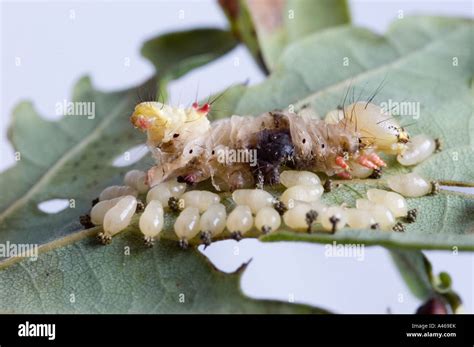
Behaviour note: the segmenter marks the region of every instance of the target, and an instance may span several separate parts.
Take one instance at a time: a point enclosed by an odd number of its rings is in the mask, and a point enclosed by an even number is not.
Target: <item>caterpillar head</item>
[[[196,102],[191,107],[185,108],[178,108],[158,102],[142,102],[136,106],[130,118],[131,123],[137,128],[142,131],[147,132],[148,138],[153,144],[157,145],[168,142],[177,137],[176,134],[180,134],[183,128],[187,128],[191,122],[199,122],[201,127],[209,123],[206,117],[210,110],[210,105],[206,103],[200,107]]]
[[[365,102],[358,102],[347,106],[344,110],[344,119],[341,120],[345,126],[350,126],[354,131],[360,135],[360,144],[361,148],[374,148],[388,154],[402,154],[406,148],[406,144],[409,138],[408,134],[389,113],[385,112],[378,106],[374,104]]]

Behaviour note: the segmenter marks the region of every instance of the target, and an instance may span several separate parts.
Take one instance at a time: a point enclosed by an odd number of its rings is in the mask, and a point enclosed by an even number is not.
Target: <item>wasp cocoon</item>
[[[283,218],[285,224],[291,228],[299,231],[308,230],[308,224],[306,220],[306,216],[308,212],[312,210],[312,208],[310,204],[306,202],[299,201],[295,201],[293,207],[284,213]]]
[[[171,179],[171,180],[164,182],[168,187],[171,193],[171,196],[176,197],[180,197],[186,190],[186,184],[184,183],[179,182],[175,179]]]
[[[407,215],[408,209],[407,203],[404,197],[397,193],[378,189],[370,189],[367,191],[367,195],[370,201],[383,205],[389,209],[395,217],[404,217]]]
[[[171,193],[166,183],[161,183],[154,187],[148,192],[146,200],[148,204],[149,203],[154,200],[155,200],[159,201],[162,205],[163,206],[168,206],[168,202],[170,197],[171,197]]]
[[[388,191],[379,189],[369,189],[367,192],[367,196],[369,201],[379,204],[383,204],[385,198]]]
[[[110,200],[119,197],[129,195],[136,197],[137,197],[138,193],[137,190],[129,186],[123,186],[113,185],[115,186],[110,186],[106,188],[100,193],[99,197],[99,201]]]
[[[146,199],[148,203],[153,200],[159,200],[163,207],[168,207],[168,204],[170,197],[180,198],[186,189],[186,185],[182,183],[178,183],[175,179],[170,181],[167,181],[159,184],[153,187],[148,193]]]
[[[349,227],[357,229],[366,229],[372,227],[376,222],[370,210],[359,209],[355,209],[351,208],[352,209],[346,209],[345,211],[347,218],[347,223]]]
[[[164,213],[162,204],[156,200],[152,200],[146,207],[144,211],[139,220],[139,226],[140,230],[145,237],[145,243],[151,245],[153,244],[153,240],[162,231],[164,223]]]
[[[375,220],[376,223],[378,223],[380,228],[384,230],[389,230],[396,223],[395,218],[392,212],[385,206],[381,204],[376,203],[376,202],[365,199],[356,199],[356,208],[359,210],[365,210],[370,212]],[[371,192],[370,196],[372,199],[375,195],[379,199],[381,194],[386,195],[382,193],[376,192]]]
[[[255,218],[255,225],[258,230],[264,233],[275,231],[279,228],[281,223],[281,219],[280,215],[274,208],[270,207],[265,207],[260,209],[257,214]]]
[[[350,164],[351,171],[350,172],[353,178],[366,178],[370,176],[373,172],[374,171],[372,168],[368,168],[355,162],[351,161]]]
[[[239,239],[247,232],[252,228],[253,224],[253,218],[252,213],[250,207],[243,205],[238,205],[232,211],[229,215],[226,222],[226,227],[231,233],[234,238]]]
[[[280,182],[287,188],[298,185],[321,185],[321,182],[319,178],[316,174],[312,172],[306,171],[286,170],[288,171],[283,171],[280,175]]]
[[[405,166],[410,166],[418,164],[425,160],[429,157],[435,152],[436,148],[436,143],[434,139],[424,134],[421,134],[414,137],[407,143],[407,147],[405,151],[397,156],[397,161],[401,164]]]
[[[371,209],[369,210],[372,214],[376,222],[382,230],[391,230],[396,223],[395,217],[394,216],[390,210],[386,207],[382,205],[376,205]]]
[[[387,183],[390,188],[394,191],[406,197],[418,197],[426,195],[432,192],[433,188],[432,183],[429,182],[422,177],[415,173],[409,173],[400,175],[392,176],[387,179]]]
[[[356,202],[356,208],[359,209],[370,210],[377,204],[367,199],[357,199]]]
[[[345,226],[347,221],[347,217],[345,211],[341,207],[335,206],[331,206],[325,211],[321,217],[321,223],[324,230],[334,232],[341,229]]]
[[[200,217],[198,208],[190,206],[185,208],[179,215],[175,222],[174,226],[174,230],[177,236],[180,240],[180,245],[184,248],[186,248],[189,240],[195,237],[199,232]]]
[[[137,205],[136,197],[132,196],[125,196],[118,201],[105,215],[103,224],[104,234],[107,236],[112,236],[125,229],[129,225],[132,218],[135,213]]]
[[[344,111],[341,109],[334,109],[336,110],[329,111],[326,115],[324,119],[324,121],[328,124],[336,124],[343,119],[344,119]]]
[[[90,218],[92,223],[95,225],[102,225],[104,220],[105,214],[120,201],[123,197],[119,197],[110,200],[106,200],[100,201],[92,207],[90,214]]]
[[[324,190],[324,188],[320,185],[295,185],[285,190],[281,196],[280,199],[287,207],[291,209],[293,204],[297,200],[305,202],[311,202],[319,200]]]
[[[216,204],[220,202],[220,197],[216,194],[208,191],[194,190],[195,191],[190,191],[183,194],[181,198],[183,199],[185,207],[197,207],[200,213],[202,213],[208,209],[210,205]]]
[[[209,232],[211,237],[217,236],[223,232],[225,228],[226,224],[226,210],[224,205],[220,203],[210,205],[208,209],[203,213],[200,219],[200,228],[201,232]]]
[[[138,191],[138,193],[142,194],[147,192],[149,190],[149,186],[146,182],[147,176],[145,172],[138,170],[131,170],[125,174],[124,180],[124,184],[127,186],[131,187]]]
[[[323,203],[320,201],[309,202],[311,209],[317,212],[318,213],[317,222],[319,222],[321,221],[321,217],[326,210],[327,212],[328,206]]]
[[[272,207],[276,199],[270,193],[262,189],[240,189],[234,191],[232,195],[233,199],[237,205],[245,205],[249,206],[253,214],[256,214],[261,209],[265,207]]]

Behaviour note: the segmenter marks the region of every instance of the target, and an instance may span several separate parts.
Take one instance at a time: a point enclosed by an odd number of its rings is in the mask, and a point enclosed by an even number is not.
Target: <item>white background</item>
[[[5,137],[12,108],[21,100],[29,98],[46,118],[55,120],[55,104],[69,98],[72,87],[81,75],[91,75],[94,85],[103,90],[113,90],[139,84],[153,73],[152,65],[139,55],[139,49],[145,40],[165,32],[205,26],[226,27],[226,19],[214,1],[157,1],[153,2],[123,1],[70,2],[40,1],[1,1],[1,31],[0,138],[1,150],[0,171],[14,164],[12,148]],[[343,313],[414,312],[419,303],[410,293],[393,265],[387,252],[381,247],[366,248],[363,262],[352,258],[328,258],[324,256],[324,246],[298,243],[262,244],[255,240],[244,240],[239,243],[227,241],[210,246],[204,253],[223,271],[234,271],[242,262],[253,259],[242,278],[242,290],[251,297],[279,299],[311,304]],[[193,101],[198,83],[201,99],[232,84],[250,79],[250,83],[259,83],[263,78],[244,47],[239,47],[217,61],[186,76],[170,85],[171,101],[175,103]],[[401,9],[406,14],[430,14],[472,16],[472,1],[396,1],[350,1],[353,23],[383,33],[389,22],[396,18]],[[466,312],[473,312],[474,272],[474,255],[467,253],[455,255],[446,251],[426,251],[433,264],[435,272],[448,271],[453,277],[454,287],[464,300]],[[178,18],[179,10],[184,10],[184,19]],[[240,66],[233,66],[236,56],[240,61]],[[20,67],[15,64],[18,57],[21,61]]]

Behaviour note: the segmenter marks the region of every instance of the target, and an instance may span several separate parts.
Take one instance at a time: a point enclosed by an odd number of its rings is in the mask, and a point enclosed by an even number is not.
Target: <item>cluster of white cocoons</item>
[[[190,240],[194,238],[200,233],[202,241],[207,245],[226,229],[235,239],[239,239],[255,227],[259,232],[266,233],[275,231],[280,228],[282,221],[293,230],[302,231],[311,231],[312,223],[318,223],[323,231],[334,232],[346,226],[357,229],[378,228],[382,230],[391,230],[397,223],[396,218],[406,217],[409,213],[407,203],[403,196],[413,197],[422,196],[432,192],[433,184],[414,173],[392,176],[387,181],[392,191],[373,189],[367,190],[367,199],[357,199],[355,209],[342,206],[328,206],[320,201],[324,189],[318,176],[313,172],[288,170],[281,173],[280,181],[287,188],[282,194],[279,201],[270,193],[262,189],[241,189],[233,191],[232,198],[237,206],[227,215],[226,208],[220,201],[220,196],[212,192],[199,190],[186,191],[186,184],[179,182],[175,179],[161,183],[149,189],[146,173],[138,170],[132,170],[125,175],[124,186],[109,186],[101,192],[98,203],[93,207],[90,213],[91,222],[95,225],[103,225],[103,231],[98,235],[104,244],[110,242],[112,236],[128,227],[137,208],[139,194],[146,194],[146,206],[139,220],[139,226],[147,245],[152,245],[163,229],[165,222],[165,211],[170,208],[175,211],[181,210],[174,224],[174,231],[182,247],[186,248]],[[412,163],[410,155],[421,156],[412,152],[405,153],[403,161]],[[431,150],[433,145],[421,147]],[[170,207],[170,198],[176,199]]]
[[[281,172],[280,179],[281,183],[287,188],[281,195],[280,200],[282,202],[289,208],[294,207],[296,201],[310,203],[319,200],[324,191],[319,178],[316,174],[306,171],[297,171],[289,170]]]
[[[262,189],[241,189],[233,192],[232,197],[237,206],[229,215],[227,222],[227,228],[233,237],[237,239],[241,238],[244,234],[251,230],[254,225],[259,232],[266,233],[275,231],[281,226],[281,216],[273,207],[276,201],[273,195]]]
[[[346,222],[345,210],[337,206],[328,207],[320,201],[324,189],[318,176],[314,173],[306,171],[297,171],[289,170],[281,173],[280,178],[281,183],[287,188],[279,198],[288,209],[282,217],[286,225],[293,229],[302,231],[305,230],[311,230],[311,224],[315,222],[320,223],[324,231],[333,231],[338,230],[344,227]]]
[[[99,202],[92,207],[90,214],[91,222],[95,225],[103,225],[103,231],[98,235],[103,243],[110,243],[111,237],[128,227],[137,208],[138,201],[136,196],[148,192],[148,186],[146,182],[146,173],[138,170],[132,170],[127,173],[124,178],[124,186],[114,185],[106,188],[99,194]]]
[[[320,224],[320,231],[334,232],[341,229],[347,225],[352,228],[358,229],[377,228],[384,230],[392,230],[397,223],[396,218],[406,217],[408,213],[407,202],[403,196],[395,192],[376,189],[370,189],[367,193],[367,199],[357,199],[355,208],[349,208],[342,206],[327,206],[319,200],[324,190],[318,178],[314,173],[303,171],[286,171],[281,173],[281,181],[287,188],[281,196],[281,200],[288,209],[283,216],[283,220],[288,227],[298,231],[311,231],[312,222]]]
[[[128,227],[136,211],[138,203],[137,196],[148,192],[147,176],[145,172],[138,170],[132,170],[126,173],[123,186],[109,186],[102,191],[99,196],[99,202],[92,207],[90,214],[91,222],[95,225],[103,225],[103,230],[99,235],[100,240],[104,243],[109,243],[114,235]],[[145,240],[150,244],[163,228],[164,219],[162,206],[155,203],[147,205],[147,208],[140,218],[140,229],[145,236]]]
[[[183,209],[180,213],[174,225],[174,231],[178,238],[182,248],[186,248],[189,241],[201,231],[201,237],[206,245],[210,243],[213,237],[216,237],[224,231],[226,223],[226,210],[224,205],[220,203],[220,195],[211,192],[199,190],[194,190],[186,192],[180,196],[179,204]]]
[[[348,221],[348,225],[353,228],[363,228],[372,227],[376,225],[382,230],[391,230],[397,223],[396,218],[402,217],[406,217],[408,212],[408,206],[404,197],[397,193],[379,189],[369,189],[367,192],[367,199],[356,199],[356,209],[347,209]]]
[[[198,208],[199,212],[202,213],[206,211],[211,205],[216,204],[220,202],[220,198],[218,194],[212,192],[199,190],[193,190],[195,191],[190,191],[183,194],[181,198],[185,207],[194,207]]]

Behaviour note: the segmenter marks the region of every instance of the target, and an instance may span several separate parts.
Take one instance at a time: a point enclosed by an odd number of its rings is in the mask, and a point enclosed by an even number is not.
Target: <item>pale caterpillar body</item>
[[[216,190],[232,190],[252,187],[266,183],[280,183],[279,173],[282,166],[316,172],[347,179],[365,174],[386,165],[376,152],[399,155],[404,153],[409,136],[396,120],[378,106],[369,102],[358,102],[339,110],[336,117],[329,117],[328,122],[311,116],[308,112],[292,113],[287,110],[267,112],[259,116],[236,116],[211,122],[206,118],[210,109],[209,103],[199,107],[196,102],[190,108],[177,108],[157,102],[142,102],[136,106],[131,118],[132,125],[147,133],[147,143],[157,164],[148,171],[148,183],[150,187],[172,178],[177,178],[183,182],[194,184],[210,178]],[[220,160],[220,153],[231,150],[247,150],[256,152],[256,166],[249,162],[236,161],[232,162]]]

